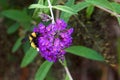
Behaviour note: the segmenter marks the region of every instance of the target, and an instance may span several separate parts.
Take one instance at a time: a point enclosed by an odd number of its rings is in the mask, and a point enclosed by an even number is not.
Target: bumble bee
[[[36,51],[39,51],[38,44],[38,38],[40,35],[40,34],[36,32],[32,32],[29,36],[29,39],[31,46],[32,47],[36,49],[38,50]]]

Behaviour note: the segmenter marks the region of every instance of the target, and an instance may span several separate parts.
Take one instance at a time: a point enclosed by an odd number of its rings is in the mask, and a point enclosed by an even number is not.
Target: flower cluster
[[[38,38],[38,46],[39,52],[42,54],[40,55],[46,59],[46,60],[55,62],[56,61],[59,59],[63,59],[64,54],[66,53],[64,49],[70,46],[72,42],[72,38],[71,35],[73,31],[73,28],[67,29],[67,23],[66,23],[62,20],[61,19],[57,19],[55,23],[53,25],[52,23],[47,26],[43,25],[45,24],[39,23],[37,27],[34,28],[33,32],[39,33],[40,34]]]

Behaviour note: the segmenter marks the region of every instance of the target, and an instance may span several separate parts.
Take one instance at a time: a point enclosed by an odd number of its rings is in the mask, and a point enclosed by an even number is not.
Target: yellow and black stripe
[[[29,36],[29,40],[32,47],[38,50],[38,38],[40,34],[35,32],[32,32]]]

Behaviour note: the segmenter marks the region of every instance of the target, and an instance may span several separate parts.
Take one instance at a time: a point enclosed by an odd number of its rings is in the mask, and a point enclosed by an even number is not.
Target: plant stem
[[[69,78],[69,80],[73,80],[73,79],[69,71],[67,66],[64,66],[66,72]]]
[[[59,61],[63,66],[65,69],[67,76],[68,74],[69,80],[73,80],[73,79],[68,69],[66,62],[66,61],[65,59],[63,63],[60,59]]]
[[[54,24],[55,23],[54,18],[53,11],[52,10],[52,6],[50,0],[47,0],[48,2],[49,7],[51,15],[52,23]]]

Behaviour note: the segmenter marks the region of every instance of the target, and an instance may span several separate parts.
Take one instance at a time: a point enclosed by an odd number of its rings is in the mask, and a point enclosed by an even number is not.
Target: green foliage
[[[65,6],[69,6],[70,7],[74,10],[75,10],[75,12],[81,11],[82,10],[88,6],[89,4],[85,2],[81,2],[77,4],[74,5],[74,2],[70,0],[65,4]],[[67,23],[69,19],[72,15],[73,14],[67,14],[69,13],[62,12],[60,18],[64,19]],[[72,2],[72,3],[71,4],[71,2]]]
[[[87,2],[95,6],[97,6],[105,8],[111,10],[113,10],[113,8],[109,1],[107,0],[84,0]]]
[[[38,8],[37,7],[34,11],[33,16],[33,18],[39,17],[37,16],[39,12],[42,12],[42,10]],[[44,3],[44,1],[43,0],[39,0],[38,3],[39,4],[43,5]]]
[[[77,14],[77,12],[73,9],[69,7],[65,6],[57,5],[55,6],[53,6],[53,8],[63,11],[72,15],[75,14]]]
[[[21,38],[18,38],[14,45],[12,49],[12,52],[16,52],[19,48],[21,46],[21,42],[23,38],[24,37],[19,37]]]
[[[65,12],[66,12],[70,14],[78,14],[75,12],[76,11],[71,8],[66,6],[56,5],[57,6],[53,6],[51,7]],[[30,5],[29,9],[30,7],[30,9],[37,8],[48,8],[50,7],[39,4],[34,4]]]
[[[29,22],[30,24],[31,18],[28,14],[24,12],[19,10],[13,10],[15,9],[11,10],[13,9],[9,10],[5,10],[2,12],[2,16],[3,15],[6,17],[19,22]]]
[[[116,13],[112,15],[118,14],[116,15],[120,14],[120,4],[113,2],[111,2],[107,0],[87,0],[80,2],[76,4],[75,5],[75,0],[68,0],[66,4],[65,2],[65,5],[56,5],[56,0],[49,0],[51,1],[53,5],[52,8],[55,9],[61,10],[61,13],[60,18],[64,19],[67,23],[69,19],[72,15],[75,15],[82,10],[85,10],[86,8],[86,14],[87,18],[90,18],[94,10],[94,7],[103,8],[112,11],[114,13]],[[20,26],[24,27],[25,31],[30,31],[31,27],[31,23],[32,19],[30,15],[27,14],[27,11],[11,9],[9,10],[5,10],[1,12],[2,15],[6,17],[15,21],[15,23],[7,29],[7,33],[9,34],[13,34],[14,32],[18,30],[19,26]],[[68,48],[67,47],[66,51],[76,55],[79,56],[94,60],[100,61],[104,61],[104,59],[100,54],[93,50],[89,48],[81,46],[73,46]],[[23,46],[23,47],[25,54],[25,55],[21,63],[21,67],[25,67],[32,62],[37,55],[38,52],[34,49],[31,46],[29,49],[29,42]],[[47,0],[38,0],[38,3],[36,4],[31,4],[29,7],[29,9],[35,9],[33,14],[33,18],[38,17],[36,18],[40,18],[37,16],[41,13],[46,12],[44,13],[49,14],[49,8],[47,2]],[[47,74],[53,63],[51,62],[45,61],[39,68],[36,74],[35,79],[36,80],[44,80]],[[23,38],[24,37],[19,37],[21,38],[18,38],[12,49],[12,53],[13,52],[17,51],[20,46],[21,46],[21,42]],[[8,2],[6,1],[8,0],[1,0],[2,4],[0,3],[4,7],[6,7],[9,5],[4,3]],[[65,80],[69,80],[67,74]],[[117,18],[120,24],[120,19],[118,16]],[[5,6],[3,5],[5,4]],[[118,47],[119,49],[119,46]]]
[[[117,19],[120,26],[120,17],[117,17]]]
[[[90,18],[94,10],[94,6],[92,5],[91,5],[87,7],[86,11],[86,15],[88,19]]]
[[[111,2],[107,0],[85,0],[86,2],[92,5],[107,11],[108,12],[118,18],[118,22],[119,22],[119,18],[120,16],[116,16],[120,14],[120,4],[113,2]]]
[[[89,4],[86,2],[79,2],[79,3],[71,7],[78,12],[84,9],[90,5],[91,4]]]
[[[29,40],[26,39],[29,39],[27,37],[23,39],[22,42],[23,43],[22,48],[25,54],[29,49],[30,47],[30,43]],[[27,40],[27,41],[26,41],[26,40]]]
[[[95,6],[104,8],[112,11],[118,13],[116,14],[120,14],[120,4],[114,2],[110,2],[107,0],[84,0],[90,4],[94,5]]]
[[[38,4],[33,4],[29,6],[29,9],[40,8],[49,8],[49,7],[44,5]]]
[[[35,57],[36,57],[38,52],[37,51],[37,50],[31,47],[30,48],[27,52],[26,52],[21,64],[21,67],[25,67],[32,62]]]
[[[93,50],[89,48],[82,46],[73,46],[66,49],[66,51],[70,53],[75,54],[75,55],[84,57],[90,59],[100,61],[104,61],[104,59],[100,54]]]
[[[70,7],[70,6],[74,5],[75,0],[69,0],[64,4],[66,5]]]
[[[120,14],[120,4],[113,2],[111,2],[112,8],[113,6],[113,11],[119,14]]]
[[[0,0],[0,6],[4,9],[6,9],[7,8],[9,4],[8,5],[8,0]]]
[[[52,5],[56,5],[57,1],[58,0],[50,0],[50,1]],[[49,10],[49,9],[44,9],[44,13],[48,13],[48,15],[50,11]],[[46,0],[45,0],[45,4],[43,4],[47,6],[48,5],[48,1]]]
[[[39,0],[38,3],[37,3],[38,5],[35,4],[32,4],[32,5],[31,4],[29,8],[32,9],[32,7],[38,7],[38,8],[35,8],[34,13],[33,13],[33,18],[38,18],[38,16],[40,13],[49,13],[48,4],[47,0],[44,1],[44,0]],[[56,0],[50,0],[52,4],[55,4]],[[41,7],[46,7],[46,8],[41,8]],[[39,5],[40,5],[40,6]]]
[[[65,80],[70,80],[68,76],[69,75],[66,75]]]
[[[54,75],[52,69],[50,69],[49,72],[48,71],[46,78],[45,76],[45,80],[56,80],[57,79]]]
[[[7,30],[7,33],[10,34],[15,33],[13,32],[17,31],[17,29],[21,26],[17,23],[14,23],[14,24],[10,26]]]
[[[38,68],[37,72],[35,76],[35,80],[44,80],[44,79],[51,67],[53,63],[54,62],[50,62],[46,61],[41,65],[40,64],[39,70]]]

